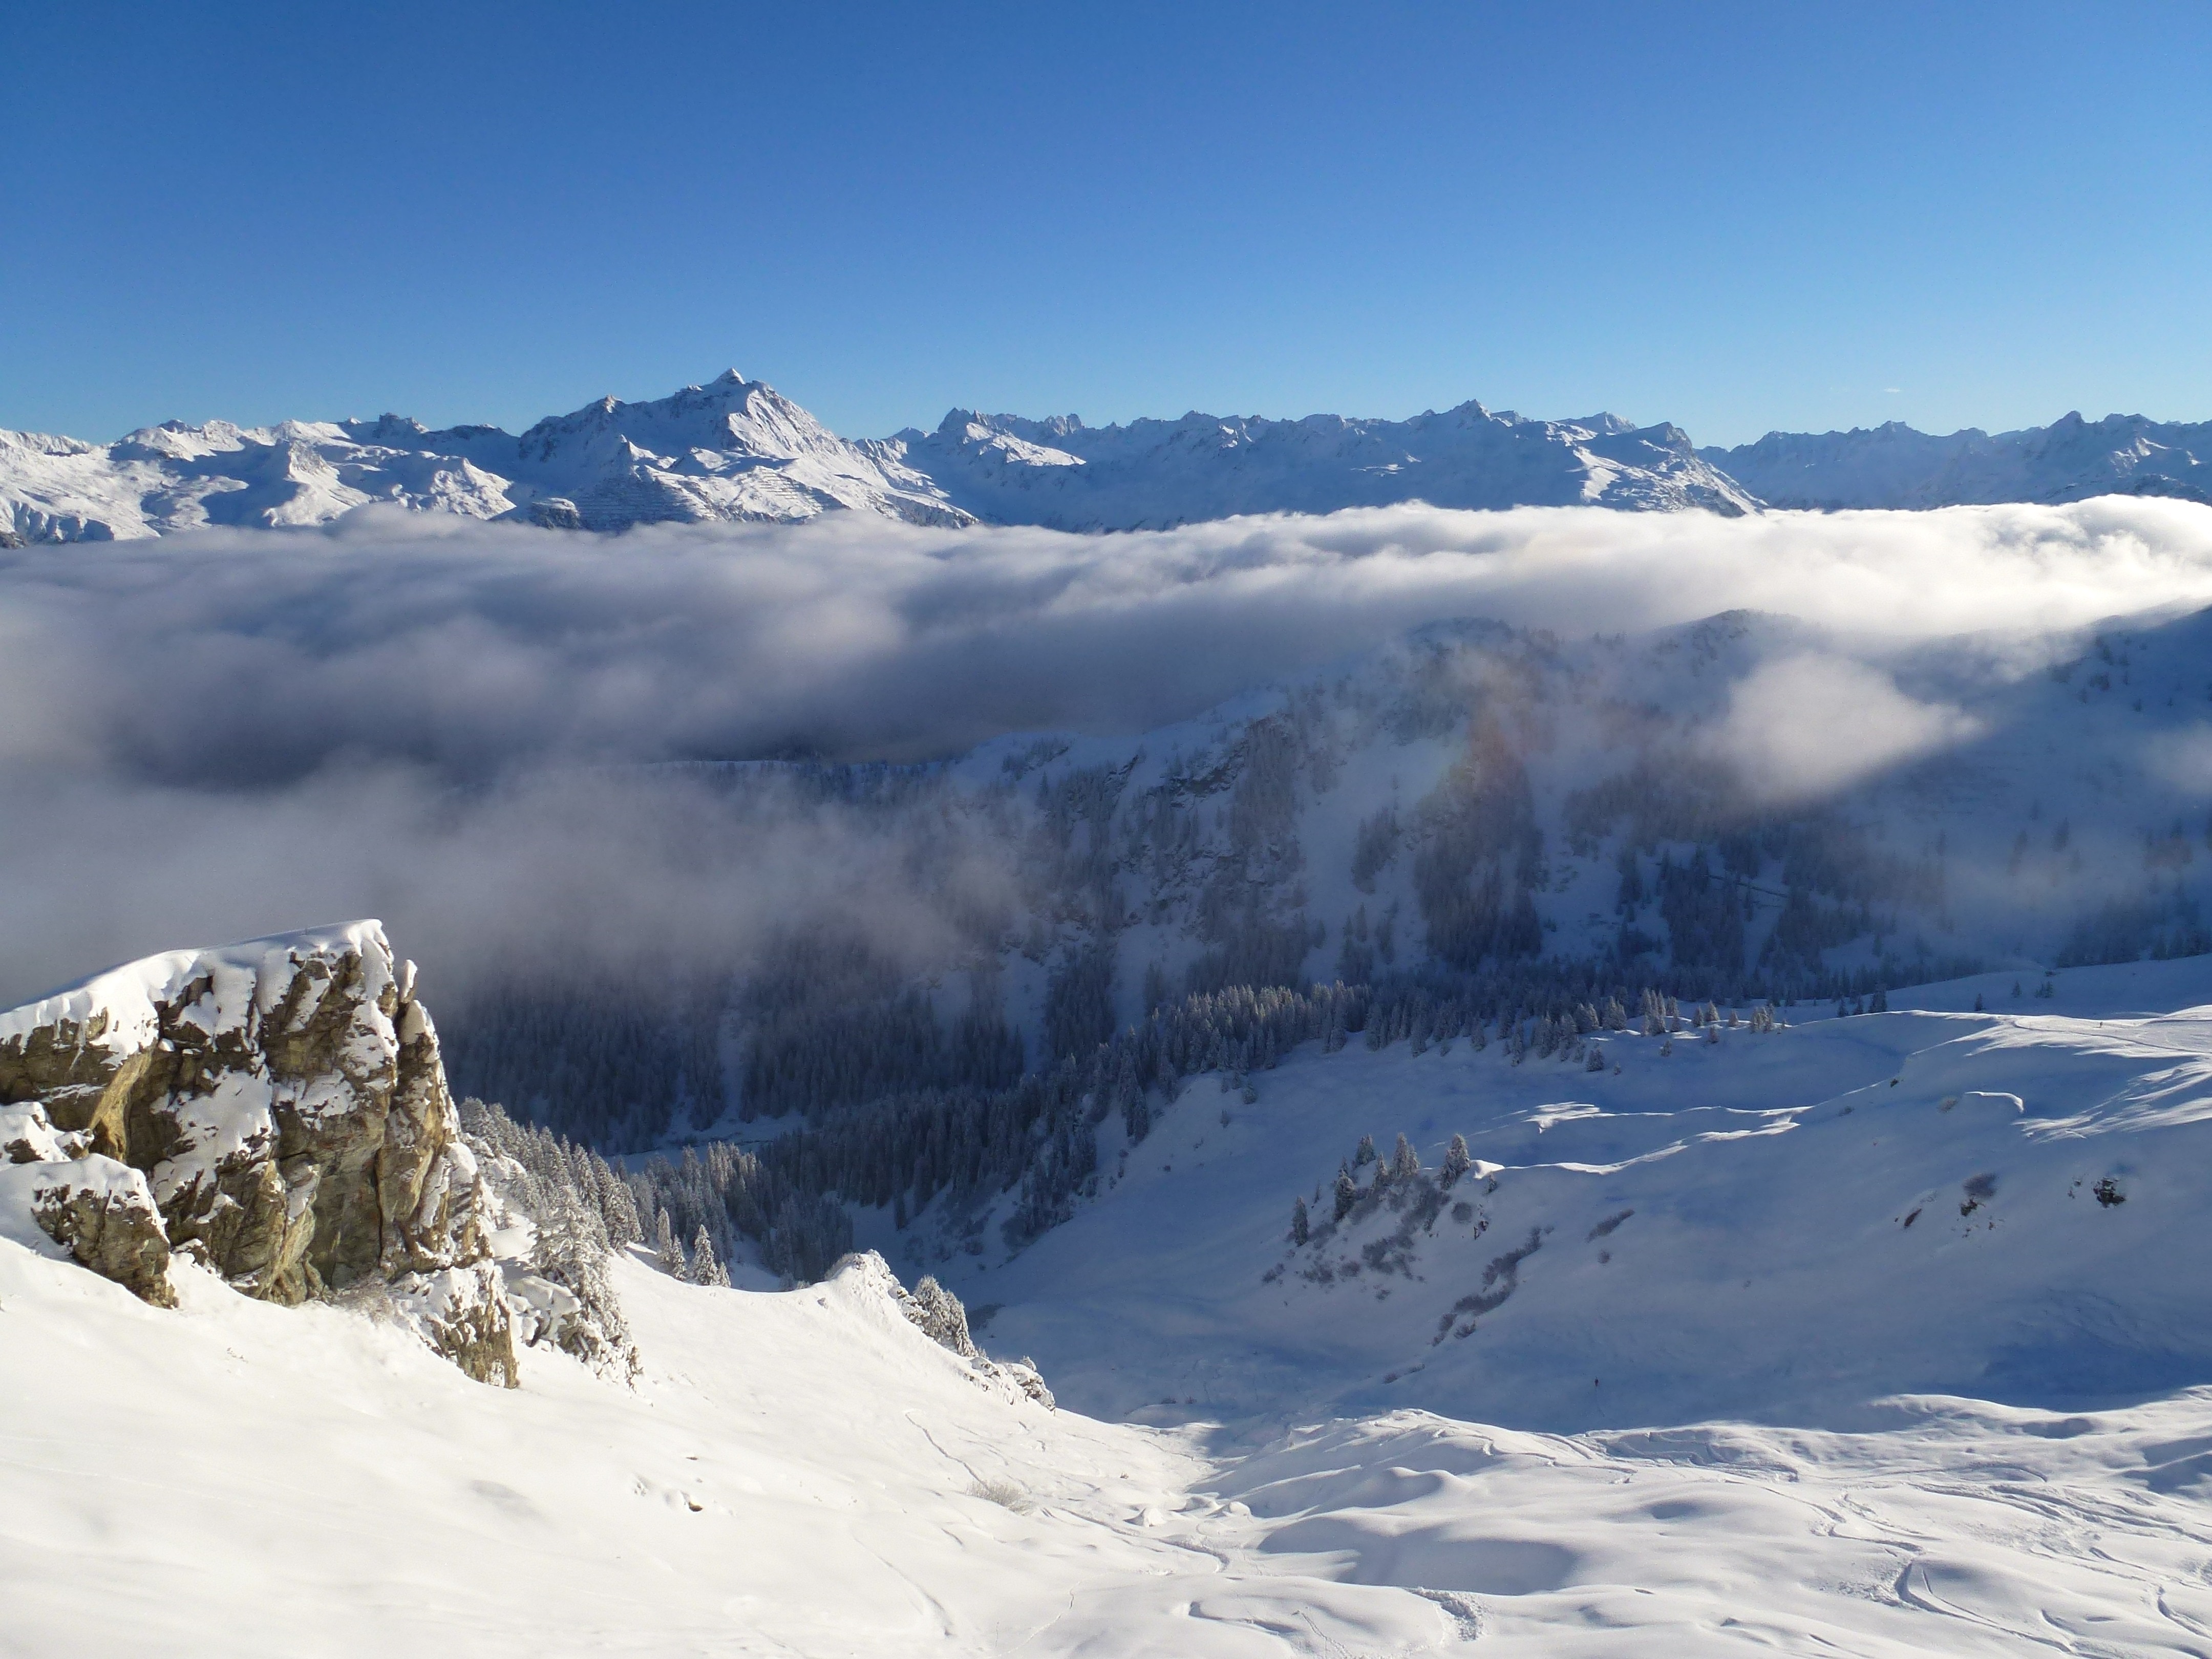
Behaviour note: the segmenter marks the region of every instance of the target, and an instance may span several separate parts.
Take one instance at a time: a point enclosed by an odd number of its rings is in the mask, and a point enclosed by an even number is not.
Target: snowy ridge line
[[[1310,513],[1412,501],[1469,509],[1543,505],[1746,513],[1758,503],[1695,453],[1686,434],[1669,425],[1638,429],[1608,415],[1577,422],[1538,422],[1468,404],[1398,422],[1316,416],[1297,422],[1203,416],[1092,429],[1069,417],[1042,424],[955,410],[936,431],[855,442],[836,435],[788,398],[734,370],[663,398],[629,404],[609,397],[515,434],[483,425],[433,430],[403,416],[246,427],[169,421],[103,446],[45,434],[0,432],[0,545],[159,536],[210,525],[276,527],[319,526],[368,504],[597,532],[659,522],[793,522],[848,510],[923,526],[961,527],[988,521],[1094,532],[1171,526],[1246,514]],[[1053,445],[1021,435],[1049,428]]]
[[[1469,403],[1399,421],[1317,415],[1293,420],[1199,414],[1093,428],[1071,415],[1040,421],[954,409],[933,431],[909,428],[883,441],[839,438],[788,398],[734,370],[663,398],[629,404],[609,397],[515,434],[483,425],[434,429],[398,416],[242,428],[228,422],[162,422],[105,446],[46,434],[0,430],[0,545],[163,535],[210,524],[275,527],[321,525],[368,504],[599,532],[653,522],[790,522],[848,510],[928,526],[1029,525],[1084,532],[1157,529],[1252,514],[1311,514],[1417,501],[1451,510],[1564,505],[1739,515],[1761,507],[1912,509],[1972,503],[2075,501],[2111,493],[2212,501],[2212,427],[2112,415],[2094,424],[2072,413],[2047,428],[1929,435],[1895,422],[1866,432],[1768,434],[1753,445],[1698,449],[1673,424],[1638,428],[1612,415],[1543,422]]]
[[[265,1015],[288,977],[279,969],[320,955],[358,955],[373,978],[368,994],[370,1002],[378,1000],[391,978],[392,953],[380,921],[370,919],[283,933],[210,950],[170,951],[119,965],[0,1013],[0,1044],[20,1042],[37,1027],[69,1027],[82,1032],[82,1041],[112,1049],[141,1048],[156,1034],[157,1005],[171,1001],[196,979],[210,978],[210,1013],[234,1025],[246,1020],[249,1009]],[[252,990],[250,1001],[240,1003],[232,988]],[[398,974],[411,983],[414,965],[406,963]]]
[[[2050,426],[1992,434],[1972,428],[1938,436],[1892,421],[1875,428],[1820,434],[1771,432],[1752,445],[1700,448],[1700,457],[1776,507],[1826,509],[1915,509],[2012,501],[2058,503],[2111,494],[2161,496],[2212,503],[2212,422],[2171,422],[2115,414],[2093,422],[2071,411]]]

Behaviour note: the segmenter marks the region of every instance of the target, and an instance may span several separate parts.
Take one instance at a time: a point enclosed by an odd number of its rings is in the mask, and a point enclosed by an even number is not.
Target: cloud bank
[[[1480,616],[1572,634],[1638,632],[1742,607],[1790,614],[1869,641],[1910,642],[1983,629],[2031,634],[2212,600],[2212,509],[2172,501],[2110,499],[2074,505],[1720,519],[1561,508],[1468,514],[1411,507],[1090,538],[1034,530],[926,531],[854,515],[790,527],[644,527],[611,538],[367,510],[321,532],[211,532],[147,542],[28,548],[0,558],[0,996],[12,999],[128,954],[378,912],[426,965],[562,951],[647,951],[657,939],[742,943],[817,889],[855,893],[896,915],[894,860],[806,808],[732,840],[713,792],[677,773],[616,783],[593,768],[692,758],[907,758],[947,755],[1007,730],[1139,731],[1189,714],[1255,683],[1331,662],[1440,617]],[[1844,695],[1885,716],[1861,723],[1913,750],[1958,735],[1945,711],[1915,705],[1847,655],[1775,666],[1741,736],[1782,793],[1820,788],[1892,757],[1808,747],[1798,712]]]

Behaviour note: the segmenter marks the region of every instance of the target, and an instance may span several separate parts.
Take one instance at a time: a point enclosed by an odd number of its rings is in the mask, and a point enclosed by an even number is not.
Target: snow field
[[[2201,1500],[2212,1456],[2212,1393],[2063,1419],[1954,1399],[1895,1400],[1856,1433],[1719,1425],[1560,1437],[1480,1427],[1410,1410],[1298,1427],[1255,1450],[1205,1453],[1211,1430],[1153,1431],[1050,1413],[988,1389],[902,1322],[863,1264],[826,1285],[789,1292],[705,1291],[623,1261],[617,1274],[648,1368],[635,1393],[533,1352],[518,1391],[476,1386],[404,1336],[337,1308],[273,1309],[180,1267],[181,1312],[164,1316],[75,1267],[0,1243],[0,1389],[9,1405],[0,1443],[0,1654],[73,1650],[316,1655],[434,1649],[474,1654],[1418,1656],[1478,1650],[1553,1656],[1735,1651],[2203,1653],[2212,1615],[2212,1523]]]
[[[973,1309],[997,1305],[981,1340],[1035,1356],[1064,1403],[1106,1416],[1205,1417],[1271,1433],[1294,1417],[1416,1407],[1463,1419],[1565,1431],[1734,1416],[1848,1426],[1864,1401],[1897,1392],[1949,1392],[2051,1408],[2172,1389],[2212,1376],[2212,1249],[2200,1172],[2212,1147],[2212,963],[2194,960],[2071,971],[2032,1014],[1962,1012],[2006,975],[1928,988],[1929,1008],[1837,1020],[1822,1013],[1773,1034],[1724,1030],[1719,1042],[1608,1036],[1603,1071],[1488,1048],[1302,1050],[1256,1082],[1255,1105],[1194,1079],[1136,1149],[1102,1142],[1101,1168],[1119,1184],[1012,1261],[956,1264],[950,1280]],[[1422,1222],[1414,1206],[1364,1206],[1332,1233],[1330,1183],[1364,1134],[1385,1154],[1404,1132],[1433,1176],[1455,1131],[1480,1163]],[[1308,1200],[1316,1237],[1302,1249],[1285,1237],[1294,1197]],[[1507,1289],[1495,1307],[1450,1311]]]

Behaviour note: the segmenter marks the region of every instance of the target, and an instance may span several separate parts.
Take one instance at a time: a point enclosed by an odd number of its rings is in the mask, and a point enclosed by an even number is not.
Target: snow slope
[[[2005,501],[2067,501],[2118,492],[2212,501],[2212,422],[2166,422],[2114,414],[2093,423],[2071,411],[2051,425],[1990,434],[1974,428],[1940,435],[1922,433],[1901,422],[1821,434],[1771,432],[1752,445],[1699,449],[1699,457],[1771,507],[1820,508],[1915,508]]]
[[[907,461],[927,473],[960,506],[982,520],[1084,532],[1157,528],[1253,513],[1320,513],[1417,500],[1450,508],[1501,508],[1516,505],[1593,505],[1624,508],[1742,513],[1757,503],[1696,455],[1686,434],[1668,424],[1638,429],[1611,414],[1563,422],[1529,419],[1470,403],[1400,422],[1318,415],[1295,421],[1203,415],[1091,428],[1073,416],[1039,421],[955,409],[932,434],[911,429],[896,436]]]
[[[1052,1412],[978,1376],[905,1322],[870,1257],[797,1291],[695,1288],[625,1260],[615,1273],[646,1367],[635,1391],[535,1349],[514,1391],[474,1385],[402,1334],[331,1305],[275,1309],[180,1267],[181,1310],[166,1314],[45,1251],[0,1243],[0,1655],[139,1650],[252,1656],[453,1650],[485,1654],[1176,1656],[2212,1653],[2212,1389],[2160,1389],[2204,1377],[2202,1166],[2212,1008],[2163,1017],[2139,1011],[2212,988],[2202,962],[2074,973],[2032,1018],[1964,1015],[1976,987],[1947,987],[1924,1008],[1693,1045],[1618,1039],[1620,1076],[1483,1053],[1300,1054],[1260,1079],[1254,1104],[1194,1086],[1099,1202],[1012,1265],[978,1260],[965,1283],[1002,1344],[1035,1343],[1066,1400],[1188,1400],[1121,1425]],[[1448,1218],[1413,1243],[1413,1273],[1270,1282],[1289,1195],[1361,1132],[1413,1128],[1429,1151],[1448,1124],[1464,1125],[1486,1162],[1461,1179],[1491,1219],[1483,1237]],[[1520,1228],[1553,1228],[1473,1335],[1429,1346],[1432,1317]],[[2103,1370],[1972,1369],[1998,1340],[2056,1321],[2110,1348]],[[1882,1389],[1940,1380],[1992,1382],[2001,1400]],[[2120,1205],[2069,1193],[2101,1170],[2126,1184]],[[1987,1172],[1994,1191],[1960,1216],[1960,1182]]]

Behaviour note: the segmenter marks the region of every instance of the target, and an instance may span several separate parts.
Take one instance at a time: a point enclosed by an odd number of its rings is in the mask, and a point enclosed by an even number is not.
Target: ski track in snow
[[[908,1325],[863,1270],[792,1291],[696,1289],[628,1260],[615,1272],[647,1370],[634,1391],[533,1350],[514,1392],[475,1385],[398,1331],[331,1307],[272,1308],[180,1267],[181,1310],[161,1312],[52,1255],[0,1239],[0,1653],[339,1654],[429,1649],[475,1654],[1596,1656],[1667,1653],[2212,1655],[2212,1387],[2174,1386],[2160,1365],[2205,1376],[2203,1155],[2212,1106],[2212,966],[2197,961],[2072,972],[2033,1018],[1967,1014],[1979,981],[1929,990],[1922,1008],[1699,1044],[1615,1038],[1618,1076],[1487,1052],[1297,1054],[1246,1105],[1196,1079],[1109,1193],[1019,1258],[971,1263],[962,1288],[1002,1303],[990,1339],[1036,1351],[1063,1401],[1136,1422],[1050,1413],[983,1381]],[[1288,1198],[1327,1176],[1363,1133],[1385,1145],[1404,1127],[1432,1166],[1441,1136],[1468,1134],[1486,1231],[1443,1218],[1377,1300],[1374,1273],[1331,1285],[1261,1273],[1285,1256]],[[2109,1374],[2024,1362],[2020,1342],[2094,1292]],[[1532,1231],[1513,1291],[1463,1340],[1430,1343],[1437,1310]],[[2089,1169],[2122,1168],[2126,1201],[2102,1206],[2070,1184]],[[1987,1171],[1995,1187],[1963,1215],[1962,1182]],[[1210,1402],[1160,1405],[1202,1377]],[[1942,1175],[1915,1227],[1896,1218]]]

